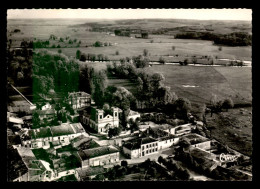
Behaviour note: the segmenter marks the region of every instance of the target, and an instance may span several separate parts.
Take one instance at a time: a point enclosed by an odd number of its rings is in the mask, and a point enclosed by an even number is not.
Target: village
[[[109,111],[97,108],[94,101],[88,93],[82,92],[71,92],[64,100],[63,106],[57,112],[57,104],[53,104],[49,101],[35,105],[31,103],[26,106],[19,106],[28,109],[29,115],[18,117],[14,106],[15,102],[8,106],[7,118],[7,125],[8,145],[11,150],[10,155],[15,161],[13,167],[15,169],[12,176],[13,181],[56,181],[68,178],[72,178],[77,181],[96,180],[109,180],[104,175],[116,166],[135,166],[152,160],[159,166],[167,170],[167,165],[163,165],[162,162],[172,161],[173,158],[181,162],[187,171],[193,166],[185,166],[188,160],[184,157],[188,152],[194,161],[201,162],[202,170],[209,170],[209,172],[214,172],[216,178],[222,174],[229,175],[229,178],[252,178],[251,173],[246,170],[244,165],[250,163],[250,158],[230,148],[219,143],[218,141],[201,136],[198,131],[203,128],[203,122],[195,120],[193,116],[189,113],[189,122],[178,124],[173,126],[170,122],[166,124],[154,123],[166,118],[161,113],[141,113],[131,110],[127,117],[127,125],[135,122],[138,128],[134,131],[128,130],[117,131],[117,128],[121,127],[121,118],[122,110],[117,107],[111,107]],[[207,176],[206,172],[199,175],[190,173],[193,171],[188,171],[186,178],[196,180],[211,180],[212,176]],[[66,117],[66,121],[57,121],[58,124],[51,124],[59,113]],[[33,123],[33,116],[37,115],[37,124]],[[68,111],[68,105],[72,111]],[[138,180],[147,179],[145,175],[145,177]],[[36,129],[33,125],[37,125]]]

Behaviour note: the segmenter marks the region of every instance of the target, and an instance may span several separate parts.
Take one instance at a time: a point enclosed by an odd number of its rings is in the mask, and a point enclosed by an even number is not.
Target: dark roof
[[[36,110],[36,114],[37,113],[40,115],[48,115],[55,114],[55,110],[53,109],[49,109],[47,110]]]
[[[102,167],[87,167],[85,168],[78,168],[75,170],[79,173],[79,177],[84,180],[84,178],[91,176],[92,176],[104,173],[105,171],[106,170]]]
[[[29,135],[32,136],[30,137],[34,139],[39,138],[51,137],[52,135],[51,131],[49,127],[42,127],[38,129],[35,129],[29,130]]]
[[[144,137],[146,138],[140,138],[128,140],[123,146],[128,149],[133,150],[138,149],[140,148],[142,144],[146,144],[158,141],[154,139],[149,137]]]
[[[205,142],[211,140],[207,138],[197,134],[192,133],[184,136],[182,137],[185,138],[191,143],[191,145],[200,143]]]
[[[51,132],[53,137],[58,136],[67,135],[74,134],[74,131],[69,124],[63,124],[59,126],[54,126],[50,128]]]
[[[83,150],[78,152],[78,153],[80,156],[82,160],[84,160],[100,156],[114,153],[118,152],[118,151],[115,147],[109,146],[103,146],[99,147],[90,149]]]
[[[12,136],[8,136],[8,140],[9,144],[14,145],[21,144],[21,140],[19,136],[17,135],[10,135]]]

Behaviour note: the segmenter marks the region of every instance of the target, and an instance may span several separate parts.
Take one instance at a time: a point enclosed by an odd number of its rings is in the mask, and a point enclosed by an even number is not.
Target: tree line
[[[245,32],[235,32],[227,34],[219,34],[207,32],[188,32],[184,33],[179,33],[175,35],[175,38],[178,39],[193,39],[210,40],[214,42],[214,44],[220,44],[230,46],[247,46],[252,45],[252,35],[249,34]]]

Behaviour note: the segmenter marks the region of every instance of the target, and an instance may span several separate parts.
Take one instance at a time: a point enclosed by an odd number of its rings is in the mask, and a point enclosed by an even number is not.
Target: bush
[[[128,162],[124,160],[122,161],[121,162],[121,166],[126,167],[128,166]]]

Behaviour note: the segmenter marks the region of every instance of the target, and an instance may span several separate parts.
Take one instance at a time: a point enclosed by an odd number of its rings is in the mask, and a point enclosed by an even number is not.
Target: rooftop
[[[89,177],[87,176],[92,176],[106,172],[104,171],[106,170],[102,167],[88,167],[86,168],[77,168],[76,170],[78,173],[80,177],[80,178],[84,180],[84,178]]]
[[[154,139],[149,137],[144,137],[146,138],[140,138],[128,140],[123,146],[127,148],[128,149],[133,150],[138,149],[140,148],[142,144],[146,144],[158,141]]]
[[[78,153],[80,156],[82,160],[84,160],[96,157],[105,155],[115,153],[119,151],[114,147],[111,145],[109,146],[103,146],[95,148],[83,150],[78,152]]]
[[[185,138],[192,144],[190,145],[192,145],[208,141],[209,141],[211,140],[207,138],[200,135],[193,133],[189,133],[191,134],[188,134],[182,137]]]
[[[67,124],[63,124],[59,126],[56,126],[50,127],[51,131],[53,137],[57,136],[68,135],[73,134],[75,133],[71,126],[69,125],[71,124],[65,123]]]

